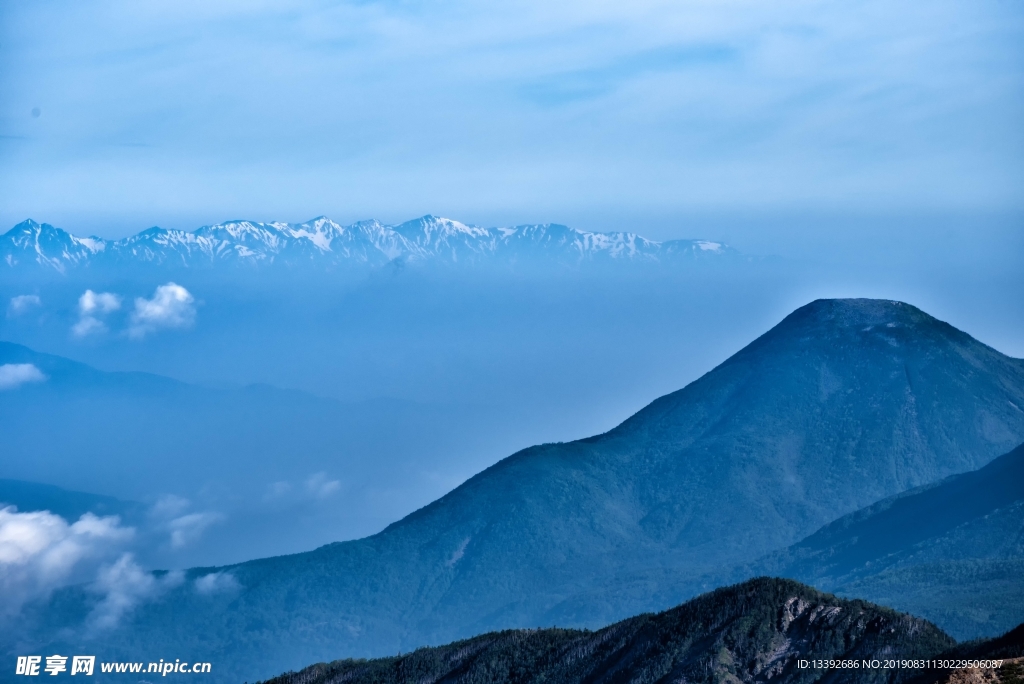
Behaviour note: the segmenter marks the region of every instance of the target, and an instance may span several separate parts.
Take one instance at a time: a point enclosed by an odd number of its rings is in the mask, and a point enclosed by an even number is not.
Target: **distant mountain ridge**
[[[143,372],[108,372],[76,361],[0,340],[0,364],[32,364],[47,380],[0,392],[0,503],[17,504],[20,510],[49,509],[72,521],[86,511],[124,514],[123,506],[94,507],[82,492],[101,492],[126,500],[147,501],[166,493],[193,499],[201,488],[230,485],[231,494],[210,505],[229,515],[189,545],[189,550],[216,547],[215,556],[186,563],[218,563],[307,550],[329,542],[374,533],[415,506],[420,461],[467,458],[476,451],[488,451],[500,428],[480,426],[480,414],[466,406],[430,405],[391,399],[347,402],[264,385],[212,388]],[[410,493],[397,513],[373,507],[371,496],[382,486]],[[318,473],[325,473],[324,485],[344,474],[346,489],[317,496],[308,480]],[[421,504],[447,491],[438,484],[432,496],[420,494]],[[278,506],[307,506],[291,510],[294,516],[281,514]],[[281,494],[273,494],[272,483],[289,483]],[[248,468],[237,468],[238,453],[245,453]],[[28,484],[45,482],[77,492]],[[316,514],[316,525],[306,516]],[[52,428],[59,415],[59,429]]]
[[[313,265],[328,268],[383,265],[396,260],[415,262],[474,263],[495,258],[510,262],[538,258],[574,263],[603,260],[655,263],[698,258],[721,257],[735,252],[723,243],[701,240],[652,241],[630,232],[599,233],[582,231],[557,224],[538,224],[493,228],[483,228],[429,215],[397,225],[387,225],[373,219],[345,226],[323,216],[303,223],[230,221],[189,231],[150,228],[130,237],[112,241],[96,237],[80,237],[48,224],[25,220],[0,237],[0,264],[12,269],[41,268],[62,273],[84,268],[138,265],[195,269],[226,265],[257,267],[277,266],[296,267]]]
[[[6,506],[15,506],[19,512],[38,511],[48,511],[60,516],[69,521],[75,521],[87,512],[99,516],[120,515],[122,519],[133,520],[142,514],[144,508],[135,502],[123,501],[112,497],[65,489],[50,485],[26,481],[9,479],[0,479],[0,509]]]

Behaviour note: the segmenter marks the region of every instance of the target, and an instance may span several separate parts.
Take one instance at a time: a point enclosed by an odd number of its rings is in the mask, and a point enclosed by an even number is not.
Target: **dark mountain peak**
[[[926,385],[914,382],[915,376],[926,368],[938,370],[950,377],[959,376],[958,384],[971,383],[980,372],[991,373],[994,364],[1005,369],[996,372],[1019,378],[1024,377],[1024,364],[1021,360],[1003,355],[950,324],[935,318],[914,306],[899,301],[866,299],[827,299],[815,301],[797,310],[730,360],[761,360],[770,357],[773,363],[796,364],[821,370],[823,387],[835,384],[829,379],[840,368],[861,377],[874,371],[864,366],[871,364],[884,366],[891,374],[901,370],[908,388],[913,394],[928,389]],[[1007,448],[1016,445],[1005,442]]]
[[[874,330],[882,331],[903,328],[922,330],[945,328],[952,333],[955,329],[913,306],[903,302],[891,300],[859,298],[851,299],[818,299],[796,310],[777,325],[770,333],[777,334],[794,334],[800,336],[811,334],[830,336],[839,335],[853,335]]]

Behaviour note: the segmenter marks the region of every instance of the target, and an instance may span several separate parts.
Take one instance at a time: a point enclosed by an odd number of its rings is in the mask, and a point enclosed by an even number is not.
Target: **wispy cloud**
[[[21,315],[33,309],[40,307],[42,304],[41,298],[37,295],[32,294],[30,295],[19,295],[11,298],[7,308],[7,316],[13,318]]]
[[[204,595],[209,595],[221,593],[227,593],[237,591],[241,586],[236,577],[229,572],[221,571],[204,575],[198,578],[194,581],[194,585],[197,592]]]
[[[165,328],[184,328],[192,325],[196,314],[194,297],[187,289],[173,282],[157,287],[151,299],[135,298],[135,307],[131,317],[129,335],[135,338],[141,338],[150,333]]]
[[[323,499],[331,496],[340,490],[341,484],[339,480],[333,480],[328,478],[327,474],[323,472],[318,472],[306,480],[306,489],[313,497]]]
[[[213,512],[196,512],[172,519],[168,523],[171,547],[175,549],[180,549],[197,540],[209,526],[223,519],[221,514]]]
[[[22,385],[28,383],[37,383],[46,381],[48,378],[33,364],[4,364],[0,366],[0,391],[11,390],[16,389]]]
[[[604,96],[623,85],[646,74],[669,73],[685,69],[706,68],[710,66],[727,64],[738,59],[741,52],[731,46],[722,44],[672,46],[623,55],[605,64],[551,75],[528,82],[522,91],[527,98],[543,105],[556,105]]]
[[[151,600],[164,592],[181,584],[184,580],[184,572],[174,571],[158,575],[144,570],[130,553],[125,553],[113,563],[103,567],[91,587],[93,591],[103,596],[87,618],[87,623],[93,628],[102,630],[114,628],[124,616],[141,603]]]
[[[307,503],[311,501],[323,500],[332,497],[342,489],[342,484],[340,480],[329,477],[326,472],[321,471],[311,475],[303,481],[294,486],[289,481],[277,481],[269,484],[263,498],[263,502],[283,505],[287,506]]]
[[[179,550],[191,544],[199,539],[208,527],[223,520],[223,514],[213,511],[196,511],[188,512],[193,503],[187,499],[174,495],[165,495],[160,497],[150,510],[149,515],[157,529],[162,530],[166,532],[171,549]]]

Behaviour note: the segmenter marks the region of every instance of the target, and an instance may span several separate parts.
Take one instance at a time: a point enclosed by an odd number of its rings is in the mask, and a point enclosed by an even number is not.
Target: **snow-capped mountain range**
[[[77,269],[119,265],[147,265],[174,268],[206,268],[222,264],[258,267],[270,266],[343,268],[351,265],[380,266],[397,260],[406,262],[477,263],[495,259],[509,263],[548,258],[564,263],[612,260],[631,262],[665,263],[683,259],[722,257],[735,251],[721,243],[702,240],[652,241],[630,232],[597,233],[581,231],[557,224],[522,225],[513,227],[483,228],[429,215],[391,227],[373,219],[343,226],[323,216],[300,224],[230,221],[189,231],[150,228],[130,237],[112,241],[96,237],[77,237],[60,228],[25,220],[0,237],[0,269],[40,269],[67,274]]]

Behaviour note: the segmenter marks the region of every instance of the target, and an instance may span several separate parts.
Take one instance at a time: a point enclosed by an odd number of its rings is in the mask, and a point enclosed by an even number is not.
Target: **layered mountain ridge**
[[[190,572],[187,582],[132,614],[103,644],[111,654],[178,649],[229,664],[238,678],[262,676],[343,654],[382,655],[498,629],[547,625],[595,627],[645,611],[661,610],[698,593],[700,579],[710,571],[746,562],[794,543],[837,518],[900,492],[980,467],[1024,441],[1024,365],[906,303],[875,300],[818,300],[801,308],[718,367],[681,390],[657,400],[613,430],[585,440],[531,447],[497,463],[440,499],[367,539],[328,545],[312,552]],[[82,621],[95,599],[73,588],[54,597],[54,609],[39,614],[43,634]],[[213,571],[232,575],[238,591],[213,596],[195,592],[192,582]]]
[[[429,215],[394,226],[370,219],[345,226],[323,216],[303,223],[231,221],[187,231],[151,228],[130,237],[113,241],[95,237],[77,237],[60,228],[25,220],[0,237],[0,264],[12,269],[40,268],[65,274],[78,269],[126,266],[201,269],[222,265],[257,267],[295,267],[311,265],[326,268],[380,266],[396,260],[412,262],[473,263],[496,259],[511,263],[536,258],[574,263],[611,260],[649,263],[726,256],[735,252],[722,243],[703,240],[652,241],[630,232],[596,233],[577,230],[558,224],[540,224],[493,228],[483,228]]]
[[[42,482],[73,490],[102,492],[125,500],[148,501],[171,493],[227,515],[188,544],[189,564],[234,562],[265,556],[303,551],[331,542],[368,535],[448,490],[440,483],[423,492],[423,462],[474,463],[479,452],[507,453],[515,443],[487,413],[468,405],[433,405],[390,399],[347,402],[265,385],[213,388],[140,372],[111,372],[0,340],[0,363],[33,365],[46,380],[0,391],[0,453],[0,505],[15,504],[23,511],[48,509],[72,521],[92,507],[71,492],[47,491]],[[391,509],[374,501],[374,494],[385,487],[403,500]],[[246,467],[238,468],[239,454],[244,454]],[[483,466],[466,465],[473,472]],[[60,429],[52,428],[59,415]]]
[[[892,497],[839,519],[795,545],[771,555],[754,565],[749,574],[769,574],[791,577],[829,591],[866,598],[940,622],[957,638],[972,638],[991,631],[993,625],[1004,631],[1024,620],[1024,487],[1024,444],[975,471],[949,477],[945,480]]]

